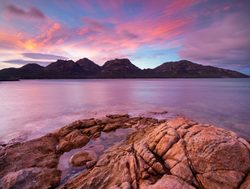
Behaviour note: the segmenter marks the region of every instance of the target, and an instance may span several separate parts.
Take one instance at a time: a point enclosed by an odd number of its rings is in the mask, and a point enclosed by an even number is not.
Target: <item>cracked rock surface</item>
[[[158,120],[150,118],[136,117],[130,117],[127,115],[110,115],[103,119],[90,119],[77,121],[60,129],[53,133],[37,139],[23,143],[3,146],[0,150],[0,187],[5,188],[47,188],[60,186],[57,188],[72,189],[77,188],[82,189],[95,188],[120,189],[118,188],[129,189],[151,188],[160,189],[192,189],[196,188],[201,189],[232,189],[236,188],[245,189],[250,189],[250,144],[245,140],[238,137],[235,133],[209,125],[199,124],[181,117],[179,117],[169,120]],[[127,139],[116,145],[110,147],[102,153],[99,157],[95,159],[95,163],[84,171],[60,184],[60,171],[57,167],[60,156],[64,153],[76,148],[86,145],[89,141],[99,137],[102,132],[110,132],[120,128],[134,128],[135,132],[127,136]],[[88,154],[80,153],[74,157],[77,164],[85,164]],[[32,184],[30,177],[36,177],[36,185]]]

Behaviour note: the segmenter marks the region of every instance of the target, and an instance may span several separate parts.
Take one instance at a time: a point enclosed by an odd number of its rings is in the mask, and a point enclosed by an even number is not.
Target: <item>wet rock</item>
[[[87,168],[91,168],[95,164],[97,159],[96,160],[96,156],[95,152],[90,153],[86,151],[82,151],[75,153],[70,159],[70,164],[75,167],[80,166],[84,166],[85,164]]]
[[[101,132],[97,132],[95,133],[94,133],[92,137],[95,138],[97,138],[101,136]]]
[[[129,115],[127,114],[114,114],[110,115],[106,115],[106,117],[113,119],[120,118],[129,118]]]
[[[169,112],[167,111],[151,111],[147,113],[157,115],[167,114]]]
[[[60,138],[63,137],[71,132],[76,130],[79,129],[88,128],[93,126],[97,124],[96,120],[92,118],[90,119],[78,120],[72,123],[61,128],[57,131],[54,134],[58,137]]]
[[[27,168],[14,172],[10,172],[6,175],[0,180],[0,188],[7,189],[33,189],[38,188],[45,189],[54,187],[59,185],[60,181],[60,171],[56,169],[40,168]]]
[[[105,132],[109,132],[115,130],[120,127],[121,127],[121,125],[118,121],[118,123],[110,123],[105,126],[103,130]]]
[[[70,151],[70,150],[75,148],[79,148],[86,145],[89,141],[90,140],[88,136],[84,134],[79,130],[74,130],[65,136],[64,138],[60,139],[58,146],[58,151],[61,152],[66,152]]]
[[[88,135],[86,136],[91,136],[95,135],[101,131],[102,131],[103,128],[99,125],[97,125],[89,128],[81,129],[81,131],[82,133]]]

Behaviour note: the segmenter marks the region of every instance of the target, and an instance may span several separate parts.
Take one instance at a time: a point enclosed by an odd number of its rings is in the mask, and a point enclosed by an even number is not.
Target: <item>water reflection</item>
[[[250,116],[249,112],[250,106],[250,79],[126,79],[122,80],[29,80],[17,82],[0,82],[0,136],[2,140],[8,140],[21,134],[30,138],[39,136],[55,129],[76,119],[87,117],[96,117],[111,113],[129,113],[135,115],[154,111],[165,110],[174,113],[181,114],[199,121],[211,123],[233,130],[246,137],[250,137]]]
[[[61,180],[62,178],[62,183],[69,178],[76,174],[86,170],[85,166],[76,167],[72,167],[69,162],[70,159],[75,153],[80,152],[87,152],[91,154],[96,157],[97,160],[103,152],[109,148],[109,147],[120,144],[121,142],[125,140],[127,136],[135,131],[136,130],[132,128],[128,128],[126,129],[118,129],[114,131],[112,131],[108,133],[102,132],[100,137],[98,138],[91,139],[87,145],[81,148],[75,149],[72,150],[63,154],[60,158],[58,166],[58,169],[62,171]]]

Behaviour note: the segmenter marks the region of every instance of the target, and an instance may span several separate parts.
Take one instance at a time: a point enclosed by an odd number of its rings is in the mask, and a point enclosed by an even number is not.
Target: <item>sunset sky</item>
[[[233,69],[250,74],[250,0],[244,0],[121,0],[77,0],[73,1],[53,0],[0,0],[0,69],[8,67],[19,67],[27,63],[33,62],[45,65],[58,59],[68,59],[77,60],[86,56],[100,65],[110,59],[127,57],[140,68],[153,68],[164,62],[182,59],[187,59],[198,63]]]

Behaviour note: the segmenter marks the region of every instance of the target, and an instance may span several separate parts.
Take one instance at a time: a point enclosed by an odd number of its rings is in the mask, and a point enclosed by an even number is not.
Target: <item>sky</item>
[[[71,59],[75,61],[85,56],[101,66],[108,60],[116,58],[128,58],[136,65],[141,68],[153,68],[165,62],[185,59],[202,64],[237,70],[250,75],[250,0],[244,0],[70,0],[0,0],[0,69],[8,67],[19,67],[27,63],[37,63],[44,66],[58,59]]]

